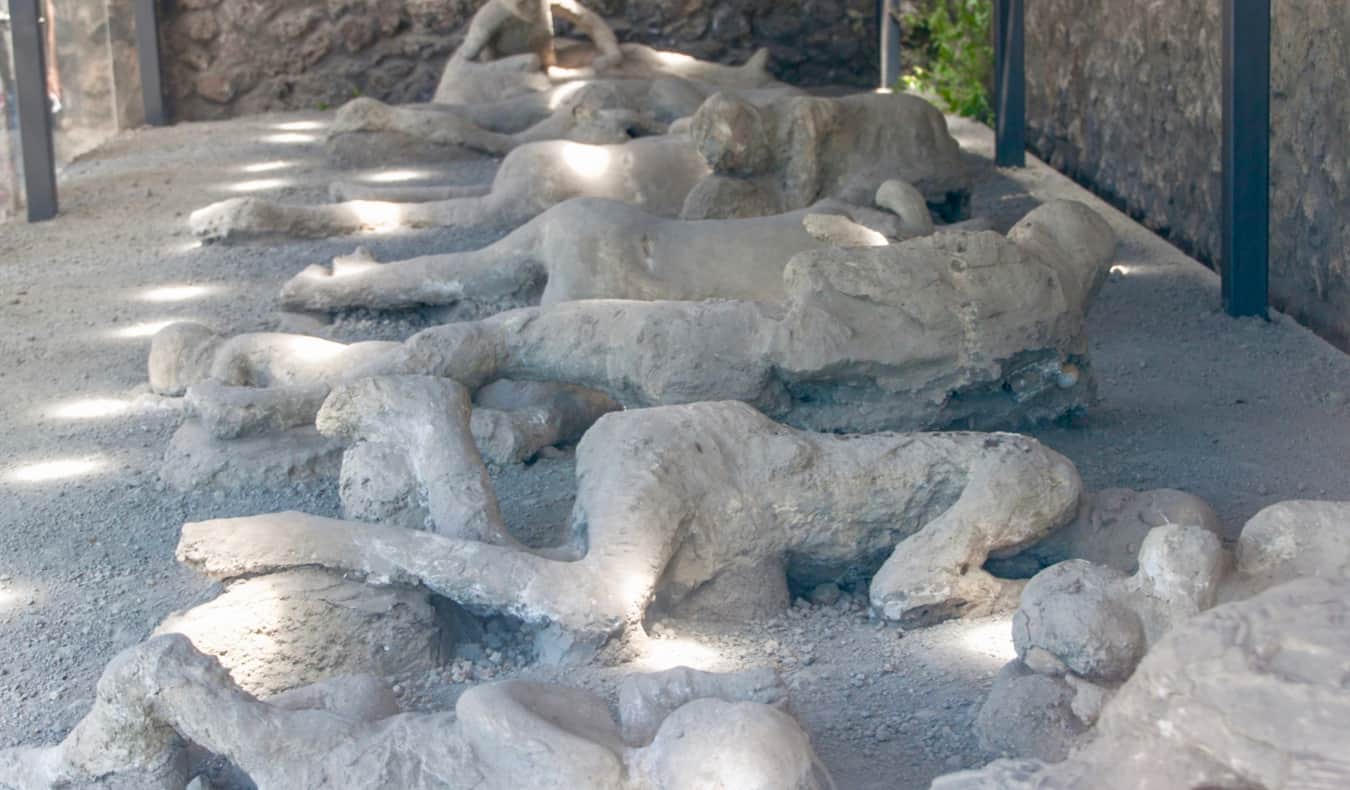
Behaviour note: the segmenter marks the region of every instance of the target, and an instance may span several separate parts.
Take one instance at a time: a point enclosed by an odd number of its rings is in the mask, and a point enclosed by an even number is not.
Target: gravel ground
[[[269,246],[198,247],[186,232],[186,212],[236,194],[261,194],[296,202],[320,202],[331,179],[318,144],[323,115],[263,117],[127,133],[67,169],[62,186],[63,215],[51,223],[0,227],[0,637],[0,746],[59,740],[91,704],[98,675],[113,653],[144,638],[167,613],[213,597],[214,586],[174,563],[173,552],[182,522],[295,508],[332,516],[338,508],[333,480],[267,491],[177,493],[158,484],[162,452],[182,416],[178,403],[151,396],[144,382],[148,336],[164,320],[192,318],[231,332],[297,328],[341,339],[407,336],[428,318],[349,316],[327,325],[275,312],[279,285],[303,267],[367,243],[382,260],[482,246],[502,231],[427,232]],[[1350,359],[1281,315],[1271,322],[1229,319],[1217,310],[1218,284],[1212,273],[1037,162],[1025,171],[984,171],[974,206],[1003,229],[1038,201],[1064,195],[1094,202],[1123,235],[1119,261],[1089,320],[1102,402],[1075,425],[1038,430],[1037,436],[1076,461],[1090,487],[1181,487],[1211,501],[1232,533],[1265,504],[1292,498],[1350,499]],[[630,661],[564,672],[530,665],[509,628],[479,656],[468,655],[429,677],[396,679],[410,708],[445,707],[476,677],[519,675],[579,683],[609,695],[624,672],[684,663],[714,670],[775,663],[794,690],[793,704],[843,789],[922,788],[937,774],[986,761],[968,728],[994,674],[1011,653],[1005,618],[966,621],[906,634],[868,620],[859,598],[846,592],[833,604],[800,603],[782,617],[750,626],[672,621],[661,623],[651,651]],[[570,508],[572,460],[566,454],[495,474],[506,517],[518,524],[558,523]],[[486,181],[494,165],[484,162],[403,174],[410,178]],[[953,130],[974,155],[989,155],[989,131],[955,120]]]

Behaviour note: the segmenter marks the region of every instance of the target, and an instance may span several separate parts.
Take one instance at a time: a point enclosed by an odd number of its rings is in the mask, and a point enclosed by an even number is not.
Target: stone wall
[[[399,102],[429,99],[444,62],[460,41],[463,27],[483,0],[169,0],[164,10],[163,31],[167,81],[179,120],[213,119],[264,111],[335,106],[358,94]],[[727,62],[740,62],[761,46],[770,47],[779,77],[803,84],[837,83],[870,86],[876,77],[875,0],[592,0],[588,5],[610,18],[620,38]]]
[[[1029,139],[1037,154],[1112,199],[1186,251],[1212,265],[1218,260],[1221,192],[1221,25],[1219,0],[1184,2],[1119,2],[1115,0],[1037,0],[1026,5]],[[1342,347],[1350,350],[1350,189],[1346,171],[1350,156],[1350,20],[1344,0],[1273,0],[1272,63],[1272,219],[1271,290],[1273,303]]]

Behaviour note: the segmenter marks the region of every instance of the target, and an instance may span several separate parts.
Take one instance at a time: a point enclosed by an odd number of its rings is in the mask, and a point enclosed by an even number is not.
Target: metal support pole
[[[880,88],[885,89],[893,89],[900,78],[901,60],[901,27],[897,12],[898,0],[878,0],[879,9],[880,49]]]
[[[34,223],[55,217],[58,209],[54,153],[45,61],[45,39],[41,21],[40,0],[10,0],[12,42],[22,160],[24,173],[28,220]]]
[[[157,0],[135,0],[135,25],[138,56],[146,123],[155,126],[166,126],[169,122],[164,95],[158,26]]]
[[[1266,316],[1268,303],[1270,105],[1270,0],[1223,0],[1223,144],[1222,235],[1221,252],[1222,296],[1225,310],[1232,316]]]
[[[1026,115],[1024,44],[1024,0],[995,0],[995,101],[996,123],[996,164],[1005,167],[1025,167]]]

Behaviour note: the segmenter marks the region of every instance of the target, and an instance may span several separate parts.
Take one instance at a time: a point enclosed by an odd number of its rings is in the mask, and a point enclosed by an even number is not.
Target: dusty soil
[[[0,606],[0,746],[56,741],[88,710],[102,665],[117,651],[144,638],[167,613],[213,597],[214,586],[174,563],[173,550],[183,521],[296,508],[330,516],[337,508],[334,481],[302,483],[276,490],[176,493],[157,482],[163,450],[182,416],[178,403],[151,396],[144,383],[148,335],[162,322],[190,317],[232,332],[295,328],[341,339],[406,336],[429,318],[349,316],[328,325],[276,312],[278,286],[302,267],[367,244],[383,259],[482,246],[501,231],[407,233],[273,246],[198,247],[186,232],[186,212],[223,197],[256,193],[295,202],[323,201],[330,179],[318,142],[323,115],[285,115],[128,133],[68,168],[62,188],[63,215],[43,225],[0,224]],[[1038,431],[1040,438],[1074,459],[1090,487],[1176,487],[1213,502],[1232,535],[1260,506],[1289,498],[1350,499],[1350,359],[1288,320],[1231,320],[1219,312],[1216,277],[1125,217],[1092,200],[1123,234],[1118,267],[1091,315],[1093,350],[1101,381],[1101,404],[1076,424]],[[525,650],[506,628],[430,677],[395,678],[408,707],[445,707],[474,679],[518,674],[583,684],[608,694],[625,671],[689,664],[711,670],[774,663],[794,690],[794,706],[843,789],[923,788],[935,775],[988,760],[975,743],[969,727],[995,672],[1011,653],[1005,618],[968,621],[905,634],[869,620],[860,599],[847,593],[831,605],[800,603],[782,617],[750,626],[664,621],[650,650],[624,664],[565,671],[529,666]],[[523,528],[563,521],[570,506],[572,462],[567,453],[495,474],[507,518]],[[974,206],[1004,229],[1043,198],[1090,196],[1038,163],[1023,172],[985,170]],[[400,177],[478,182],[491,178],[492,162],[406,172]],[[989,132],[972,124],[954,121],[954,130],[974,156],[989,155]]]

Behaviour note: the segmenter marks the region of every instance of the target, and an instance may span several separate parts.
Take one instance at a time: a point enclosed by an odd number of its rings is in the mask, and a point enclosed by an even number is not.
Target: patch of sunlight
[[[298,121],[275,124],[273,128],[285,131],[310,131],[322,129],[327,125],[324,122],[311,120],[312,121]]]
[[[141,292],[140,300],[155,303],[169,303],[187,301],[202,298],[218,290],[218,286],[192,285],[172,285],[154,287]]]
[[[313,143],[318,141],[318,137],[312,134],[294,133],[281,133],[264,136],[262,139],[263,142],[279,144],[298,144]]]
[[[10,481],[22,483],[39,483],[78,478],[92,474],[107,466],[107,461],[96,457],[58,459],[23,465],[11,470],[6,476]]]
[[[239,193],[253,192],[279,188],[292,185],[294,183],[291,179],[281,178],[266,178],[264,179],[255,179],[242,181],[227,185],[223,188],[227,191]]]
[[[120,339],[137,339],[151,337],[167,326],[190,319],[179,318],[156,321],[143,322],[109,331],[109,336]]]
[[[689,55],[681,53],[668,51],[657,51],[656,58],[664,64],[672,66],[685,66],[693,63],[697,60]]]
[[[658,672],[682,666],[705,671],[714,671],[722,659],[721,654],[713,648],[692,639],[684,638],[648,639],[643,645],[641,655],[636,662],[646,671]]]
[[[549,100],[548,105],[548,110],[555,110],[588,84],[587,80],[577,80],[560,85],[556,88]]]
[[[320,363],[330,360],[344,352],[348,348],[345,344],[316,337],[297,335],[285,337],[282,341],[290,352],[307,362],[316,362]]]
[[[402,169],[385,171],[363,177],[362,180],[375,183],[399,183],[429,178],[435,174],[425,170]]]
[[[11,586],[6,583],[0,583],[0,614],[8,609],[17,608],[27,597],[21,589]]]
[[[606,147],[587,145],[576,143],[567,143],[563,149],[562,154],[565,164],[577,174],[589,179],[595,179],[603,176],[610,166],[611,154]]]
[[[59,419],[78,420],[84,420],[105,418],[117,416],[125,413],[131,409],[131,403],[125,400],[108,398],[83,398],[58,403],[48,408],[44,413],[48,416]]]
[[[242,167],[240,171],[250,174],[255,174],[271,172],[278,170],[287,169],[296,166],[296,162],[289,160],[273,160],[266,162],[261,162],[248,165]]]
[[[963,631],[958,638],[960,645],[969,652],[997,659],[1003,663],[1016,658],[1016,651],[1013,644],[1011,620],[1000,619],[990,621],[967,624],[959,624]]]
[[[354,201],[346,205],[362,225],[373,231],[385,231],[394,229],[400,226],[403,218],[403,207],[395,203],[372,201]]]

